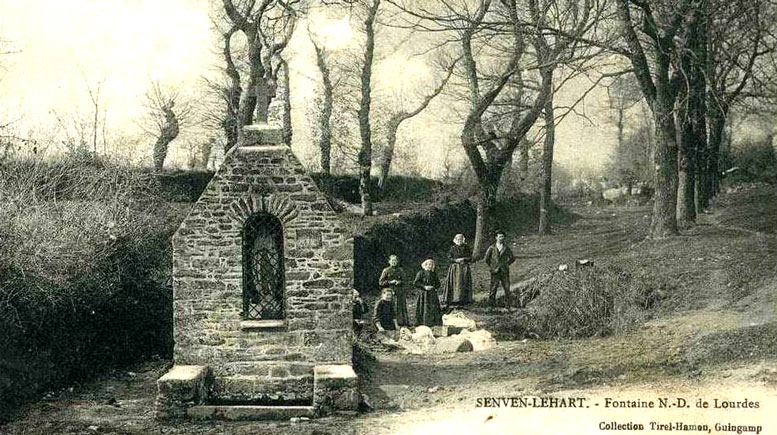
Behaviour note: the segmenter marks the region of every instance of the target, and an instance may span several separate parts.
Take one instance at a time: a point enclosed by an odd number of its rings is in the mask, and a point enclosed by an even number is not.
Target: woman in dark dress
[[[404,288],[404,273],[402,269],[399,265],[399,261],[397,255],[390,255],[389,260],[389,266],[384,268],[379,279],[379,284],[382,289],[390,289],[393,294],[393,301],[395,309],[395,313],[397,321],[400,326],[409,326],[409,318],[407,308],[406,294]]]
[[[454,243],[449,252],[449,258],[451,262],[449,267],[445,282],[442,303],[446,306],[465,306],[472,302],[472,278],[470,269],[470,265],[472,253],[471,248],[466,244],[463,234],[457,234],[454,238]]]
[[[419,325],[433,326],[442,325],[442,312],[437,294],[437,290],[440,286],[440,282],[434,270],[435,265],[433,260],[427,259],[422,264],[422,270],[417,273],[414,281],[414,285],[419,291],[417,298],[416,309],[416,324]]]

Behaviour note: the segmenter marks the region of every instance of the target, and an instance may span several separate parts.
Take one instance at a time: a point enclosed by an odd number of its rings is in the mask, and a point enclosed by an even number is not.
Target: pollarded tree
[[[332,124],[332,115],[334,104],[334,84],[332,78],[332,73],[330,65],[329,52],[325,46],[317,42],[315,36],[310,27],[308,27],[308,34],[316,55],[316,62],[322,81],[322,98],[321,107],[318,113],[317,119],[318,129],[318,145],[320,154],[320,164],[322,172],[328,176],[331,175]]]
[[[156,170],[162,169],[169,150],[170,143],[178,137],[181,125],[189,121],[192,114],[191,104],[182,98],[178,90],[163,88],[159,82],[153,81],[146,93],[144,106],[148,110],[141,122],[141,126],[145,132],[155,139],[152,154],[153,163]]]

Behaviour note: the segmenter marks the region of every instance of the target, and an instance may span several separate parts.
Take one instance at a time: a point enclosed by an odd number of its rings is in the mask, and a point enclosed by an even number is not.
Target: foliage
[[[614,181],[623,186],[630,186],[639,183],[649,184],[652,181],[650,159],[650,151],[652,147],[652,136],[649,125],[642,125],[641,127],[627,135],[622,142],[617,146],[606,167],[605,172],[610,180]]]
[[[172,294],[168,281],[171,266],[170,237],[189,207],[168,204],[155,194],[160,189],[156,179],[141,171],[96,158],[92,153],[79,152],[51,161],[36,159],[12,159],[4,161],[0,175],[0,341],[5,345],[0,360],[0,389],[5,407],[34,394],[42,388],[78,379],[102,368],[123,364],[153,355],[169,356],[172,346]]]
[[[539,294],[531,304],[527,328],[543,338],[562,339],[591,337],[622,333],[630,330],[644,321],[646,314],[645,308],[651,307],[658,293],[648,277],[637,277],[628,271],[615,268],[584,267],[573,270],[559,271],[539,276],[527,289],[528,294]]]
[[[382,191],[375,188],[375,192],[379,194],[374,200],[381,201],[411,202],[416,201],[427,201],[439,189],[443,190],[454,189],[438,181],[422,177],[392,176]],[[335,175],[327,176],[322,173],[313,173],[312,177],[322,191],[326,194],[345,201],[355,204],[360,202],[359,191],[359,180],[357,176],[341,175]],[[378,181],[373,178],[370,182],[374,184]]]
[[[767,139],[759,141],[750,140],[742,143],[732,150],[730,158],[732,166],[738,169],[732,171],[727,177],[727,181],[732,184],[742,182],[762,182],[772,184],[777,182],[777,159],[770,135]]]
[[[474,232],[475,218],[475,210],[468,201],[436,205],[400,215],[384,222],[375,223],[354,238],[354,287],[364,295],[378,291],[378,278],[382,269],[386,266],[389,254],[398,255],[407,275],[407,279],[411,278],[410,273],[416,269],[420,261],[448,248],[455,234],[462,233],[471,238]]]

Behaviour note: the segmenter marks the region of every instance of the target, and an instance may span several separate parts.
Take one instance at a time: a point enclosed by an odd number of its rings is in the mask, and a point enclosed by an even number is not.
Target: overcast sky
[[[4,71],[0,85],[0,117],[23,116],[19,124],[25,129],[52,131],[57,123],[56,118],[79,112],[88,113],[91,105],[85,82],[94,87],[102,79],[102,105],[107,111],[108,128],[112,132],[137,132],[136,120],[142,112],[142,97],[151,79],[183,87],[193,87],[216,61],[207,0],[0,0],[0,34],[17,52],[3,58]],[[567,117],[557,130],[556,161],[566,166],[599,167],[606,159],[615,141],[615,133],[603,110],[605,93],[601,89],[579,108],[593,123],[576,116]],[[311,100],[317,76],[304,26],[298,26],[290,53],[295,132],[295,150],[309,163],[316,160],[307,112],[303,106]],[[440,123],[440,103],[405,125],[399,136],[427,145],[418,155],[420,163],[434,169],[439,165],[443,143],[447,141],[455,145],[459,132],[456,125]],[[391,80],[403,83],[412,78],[418,80],[435,79],[426,66],[400,52],[378,65],[375,77],[384,88],[392,86]],[[346,42],[350,33],[347,20],[334,20],[327,30]],[[585,84],[581,82],[572,90],[557,95],[557,103],[570,104]]]

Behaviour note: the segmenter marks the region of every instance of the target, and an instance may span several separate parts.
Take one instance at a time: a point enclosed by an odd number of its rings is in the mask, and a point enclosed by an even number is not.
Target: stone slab
[[[283,130],[279,125],[266,123],[262,124],[255,124],[246,126],[243,128],[244,134],[244,142],[243,146],[260,145],[276,145],[283,142]]]
[[[316,365],[314,368],[314,377],[317,379],[339,379],[356,381],[358,378],[352,366],[344,364],[335,364],[331,365]]]
[[[247,405],[200,405],[188,408],[186,412],[187,417],[197,420],[286,420],[295,417],[313,417],[316,415],[314,406],[269,406]]]
[[[361,396],[358,390],[358,377],[353,369],[352,365],[342,364],[335,365],[318,365],[314,367],[314,404],[319,410],[320,414],[327,414],[332,412],[347,411],[356,411],[361,401]]]
[[[473,351],[473,346],[471,342],[465,338],[458,336],[451,337],[440,337],[435,343],[430,353],[442,354],[440,353],[448,353],[469,352]]]
[[[172,368],[164,375],[158,379],[157,383],[159,396],[164,396],[177,401],[187,401],[197,399],[202,386],[209,371],[208,367],[195,365],[177,365]]]
[[[207,400],[211,380],[209,367],[196,365],[176,365],[157,381],[158,392],[155,404],[155,416],[159,419],[172,419],[184,417],[187,407],[203,403]]]
[[[279,404],[291,402],[308,401],[313,401],[314,379],[312,375],[300,376],[291,376],[288,370],[284,370],[282,374],[286,377],[277,377],[242,375],[228,376],[215,376],[211,399],[228,401],[232,403],[239,402],[248,402],[268,404]]]

